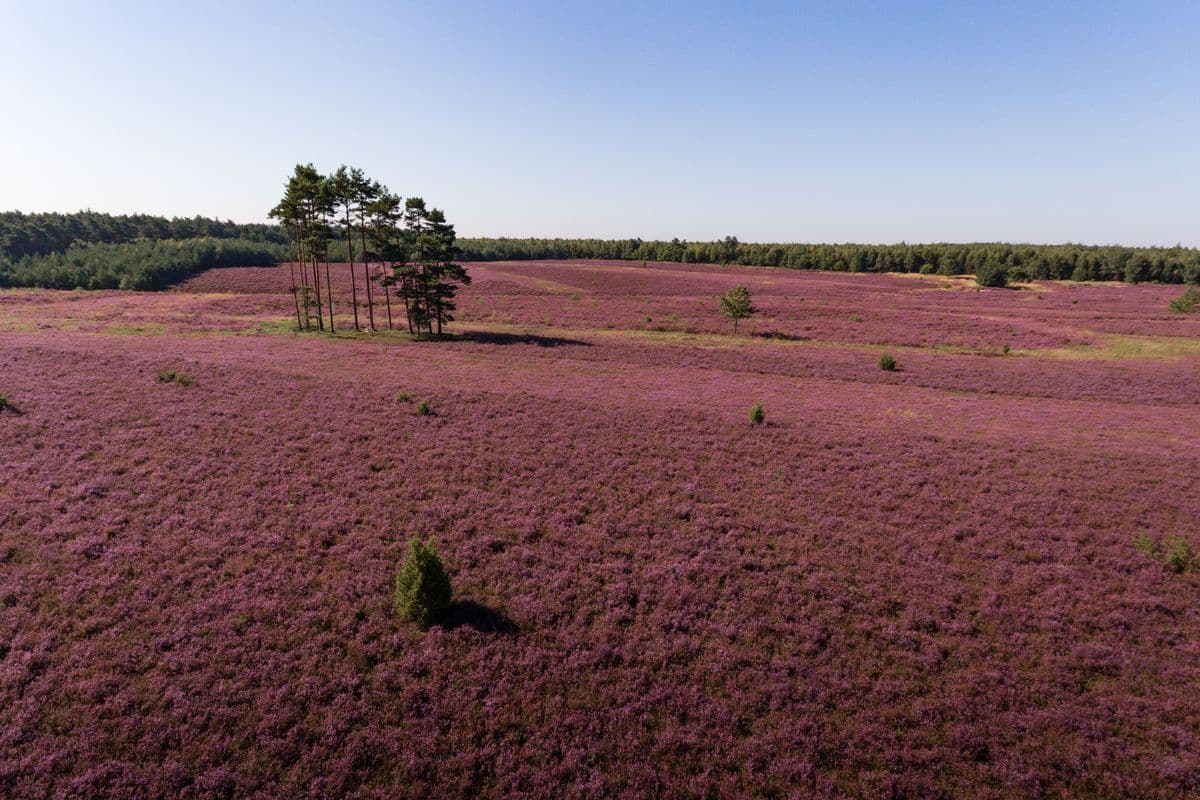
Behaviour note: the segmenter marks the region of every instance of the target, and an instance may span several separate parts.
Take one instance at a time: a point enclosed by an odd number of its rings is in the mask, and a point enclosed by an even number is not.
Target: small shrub
[[[1006,356],[1011,352],[1011,348],[1009,344],[1005,343],[1002,347],[1002,354]]]
[[[0,412],[2,412],[9,407],[9,403],[6,396],[2,393],[0,393]]]
[[[762,402],[758,402],[750,408],[749,415],[749,419],[752,423],[757,425],[765,423],[765,412]]]
[[[881,370],[886,371],[898,371],[898,364],[892,355],[884,353],[880,358],[878,363]]]
[[[452,595],[451,583],[432,541],[424,543],[414,536],[409,543],[409,553],[396,578],[395,593],[395,609],[400,618],[427,628],[444,614],[449,606]]]
[[[1147,533],[1143,531],[1136,535],[1133,540],[1133,547],[1148,557],[1153,559],[1157,559],[1157,545],[1154,541]]]
[[[402,403],[409,402],[411,396],[406,392],[401,391],[397,393],[396,398],[395,398],[397,402]]]
[[[1003,287],[1007,286],[1008,280],[1008,274],[1007,270],[1003,265],[995,263],[989,263],[980,266],[976,271],[975,278],[978,285],[982,287]]]
[[[927,262],[922,264],[919,268],[919,274],[924,275],[928,275],[933,274],[936,270],[933,264]]]
[[[1182,573],[1186,571],[1192,566],[1194,555],[1190,544],[1181,537],[1175,536],[1168,540],[1165,545],[1164,559],[1168,567],[1175,573]]]
[[[415,413],[419,416],[433,416],[434,412],[427,400],[420,400],[416,406]]]
[[[193,377],[185,373],[173,370],[165,370],[157,373],[156,380],[161,383],[175,383],[181,386],[189,386],[193,385],[195,381]]]
[[[1178,313],[1191,313],[1200,310],[1200,290],[1193,288],[1189,288],[1186,292],[1170,301],[1169,306],[1170,311]]]

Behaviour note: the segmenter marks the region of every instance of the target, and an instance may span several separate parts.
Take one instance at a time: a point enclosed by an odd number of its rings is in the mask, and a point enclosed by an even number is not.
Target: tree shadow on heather
[[[531,344],[541,347],[578,346],[591,346],[590,342],[562,337],[482,331],[467,331],[456,335],[458,340],[498,345]]]
[[[809,341],[813,338],[811,336],[790,334],[777,331],[757,331],[750,334],[753,337],[767,340],[786,341],[792,342]]]
[[[489,607],[471,600],[453,601],[442,618],[441,626],[448,631],[463,627],[468,627],[483,633],[492,633],[504,635],[515,635],[520,632],[520,626],[503,611]]]

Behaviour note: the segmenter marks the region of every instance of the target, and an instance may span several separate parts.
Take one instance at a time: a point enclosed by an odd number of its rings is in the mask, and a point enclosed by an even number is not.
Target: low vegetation
[[[1061,797],[1083,794],[1159,799],[1194,796],[1200,753],[1176,735],[1180,720],[1200,719],[1197,666],[1179,647],[1200,637],[1195,560],[1199,431],[1196,355],[1141,349],[1120,359],[1038,356],[1050,347],[1107,352],[1116,336],[1183,346],[1200,332],[1200,315],[1169,316],[1166,303],[1184,288],[1056,286],[1038,302],[1033,292],[947,290],[889,277],[592,262],[488,264],[459,299],[464,319],[489,335],[445,345],[248,332],[293,314],[288,268],[213,270],[168,294],[5,292],[0,298],[0,386],[21,409],[0,416],[0,726],[19,747],[0,747],[0,797],[578,796]],[[744,282],[784,337],[731,345],[714,295]],[[451,593],[398,588],[412,530],[434,535]],[[647,297],[663,298],[651,313],[702,333],[642,334]],[[334,271],[339,330],[350,328],[350,274]],[[194,373],[200,389],[153,383],[166,370]],[[1138,529],[1156,538],[1154,561],[1129,544]],[[747,399],[773,405],[762,426],[749,422]],[[876,374],[885,351],[912,374]],[[439,416],[414,416],[424,397]],[[1022,358],[994,358],[1006,342]]]
[[[1200,311],[1200,290],[1194,288],[1190,288],[1181,295],[1171,300],[1169,304],[1169,308],[1172,312],[1181,313],[1189,313]]]
[[[752,424],[759,425],[763,424],[765,421],[765,411],[762,402],[758,402],[751,407],[749,413],[749,419]]]
[[[879,368],[884,371],[897,371],[899,367],[894,357],[890,354],[884,354],[880,356],[878,363]]]
[[[1152,538],[1144,531],[1134,537],[1133,544],[1135,548],[1149,558],[1163,563],[1171,572],[1179,574],[1200,569],[1200,557],[1187,539],[1178,535],[1174,535],[1160,542]]]
[[[171,370],[165,370],[156,373],[156,380],[160,383],[173,383],[184,387],[191,386],[195,383],[195,379],[190,375],[181,371]]]

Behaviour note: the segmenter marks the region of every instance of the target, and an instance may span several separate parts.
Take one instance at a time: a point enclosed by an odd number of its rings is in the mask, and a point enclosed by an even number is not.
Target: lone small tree
[[[396,613],[404,620],[426,628],[444,614],[448,607],[452,596],[452,587],[438,554],[432,543],[424,543],[414,536],[409,543],[409,553],[396,579],[395,602]]]
[[[756,313],[758,309],[753,305],[751,295],[747,287],[743,286],[737,286],[719,297],[721,313],[733,321],[734,333],[736,334],[739,321],[749,317]]]

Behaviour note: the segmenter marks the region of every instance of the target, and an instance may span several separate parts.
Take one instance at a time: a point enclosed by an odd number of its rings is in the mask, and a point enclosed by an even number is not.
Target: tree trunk
[[[324,332],[323,311],[323,304],[320,285],[319,260],[315,254],[312,254],[312,272],[314,279],[314,292],[316,308],[317,312],[318,330]]]
[[[407,328],[411,336],[414,333],[412,319],[412,312],[410,292],[408,286],[408,277],[405,275],[402,286],[402,295],[405,307]]]
[[[293,296],[298,329],[302,328],[300,312],[298,292],[295,275],[295,270],[296,260],[289,260],[289,268],[291,288]],[[289,247],[289,255],[294,257],[297,253],[297,242],[291,231],[288,231]]]
[[[359,320],[356,281],[354,270],[353,235],[350,216],[349,205],[347,205],[345,218],[346,228],[346,240],[348,249],[350,264],[350,272],[352,283],[352,303],[354,322],[354,327],[356,332],[360,331],[360,324]]]
[[[334,317],[334,311],[330,278],[330,266],[327,259],[325,265],[327,296],[327,301],[329,314],[330,330],[331,333],[335,332]]]
[[[390,299],[390,292],[385,284],[383,287],[385,293],[385,297],[387,312],[388,328],[389,332],[393,329],[392,314]]]
[[[360,227],[362,250],[364,257],[364,279],[368,301],[369,327],[372,333],[375,331],[375,324],[373,312],[373,302],[369,269],[369,262],[366,243],[365,223],[360,216]]]

